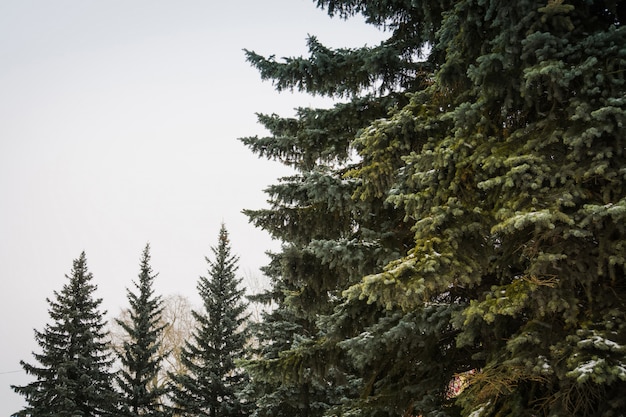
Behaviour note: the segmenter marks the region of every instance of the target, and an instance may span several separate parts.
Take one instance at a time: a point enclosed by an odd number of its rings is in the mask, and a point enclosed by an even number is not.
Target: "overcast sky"
[[[258,159],[236,139],[265,132],[256,122],[255,112],[292,115],[294,107],[327,105],[327,101],[303,95],[275,92],[244,59],[243,48],[278,57],[304,54],[306,34],[314,34],[325,44],[336,47],[378,44],[383,35],[357,18],[347,22],[330,18],[310,0],[242,0],[238,1],[184,0],[0,0],[0,339],[0,417],[19,411],[24,401],[8,387],[12,384],[22,385],[29,381],[19,366],[19,359],[34,363],[31,352],[40,352],[32,333],[49,322],[47,298],[64,285],[74,260],[83,249],[109,318],[126,305],[125,290],[138,275],[140,253],[148,241],[152,246],[152,267],[159,275],[154,286],[161,295],[181,293],[197,304],[196,285],[199,275],[206,275],[205,256],[211,254],[222,220],[230,233],[233,250],[240,258],[240,274],[252,288],[263,279],[257,269],[266,263],[265,250],[278,248],[266,233],[249,224],[241,209],[265,207],[264,188],[288,172],[277,163]]]

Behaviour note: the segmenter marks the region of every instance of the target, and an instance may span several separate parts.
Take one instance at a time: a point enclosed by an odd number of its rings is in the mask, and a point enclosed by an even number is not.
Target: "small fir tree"
[[[226,417],[240,417],[248,415],[249,407],[242,395],[247,383],[247,376],[236,362],[245,359],[248,335],[247,324],[247,304],[244,299],[244,290],[239,288],[242,279],[236,277],[238,258],[232,254],[227,230],[223,224],[219,233],[218,245],[212,248],[214,260],[206,259],[209,265],[209,277],[200,277],[198,285],[199,294],[203,302],[204,311],[192,311],[197,323],[197,327],[191,339],[186,342],[181,352],[181,361],[186,368],[186,372],[182,374],[170,374],[172,382],[172,401],[178,414],[189,416]]]
[[[153,284],[156,274],[153,274],[150,264],[150,247],[148,243],[145,248],[141,257],[139,279],[135,284],[138,294],[127,289],[127,296],[130,304],[129,321],[115,319],[126,333],[122,349],[118,356],[123,366],[116,378],[121,394],[121,405],[119,413],[122,416],[165,416],[163,399],[167,391],[165,385],[158,380],[162,362],[166,355],[162,351],[161,346],[162,334],[165,327],[162,323],[161,316],[163,310],[161,297],[154,295]]]
[[[88,270],[84,251],[78,259],[74,260],[71,274],[60,292],[54,292],[55,300],[46,299],[50,306],[49,313],[52,323],[46,325],[42,332],[35,330],[35,338],[43,352],[33,354],[39,366],[20,361],[26,373],[35,376],[36,380],[24,386],[11,386],[15,391],[25,397],[27,405],[14,415],[18,417],[56,416],[61,417],[95,417],[115,415],[116,394],[112,386],[113,376],[109,370],[112,363],[106,338],[104,315],[99,309],[102,300],[92,297],[97,287],[91,283],[92,275]]]

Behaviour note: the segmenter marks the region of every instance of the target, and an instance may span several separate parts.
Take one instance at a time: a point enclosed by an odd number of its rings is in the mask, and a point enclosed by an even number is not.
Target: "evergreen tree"
[[[93,298],[96,286],[90,282],[93,278],[87,267],[85,252],[78,259],[74,260],[71,275],[66,277],[69,281],[65,284],[60,292],[54,292],[55,300],[46,299],[50,306],[49,313],[52,323],[46,325],[43,331],[35,331],[35,338],[43,352],[33,354],[38,366],[21,361],[24,370],[36,380],[24,386],[11,386],[15,391],[25,397],[27,405],[16,416],[94,417],[115,415],[114,409],[117,397],[112,387],[113,376],[109,370],[112,362],[106,341],[104,314],[98,310],[102,300]]]
[[[253,151],[296,167],[298,174],[269,189],[272,208],[247,212],[254,222],[285,242],[280,275],[274,282],[290,290],[279,306],[302,318],[310,317],[316,327],[292,339],[309,341],[285,347],[275,362],[294,372],[315,371],[314,358],[325,360],[320,379],[331,369],[344,370],[361,393],[344,397],[338,407],[327,406],[328,413],[371,415],[487,416],[506,415],[622,415],[626,408],[626,320],[625,249],[624,125],[626,121],[626,7],[619,1],[390,1],[319,0],[316,4],[341,17],[363,14],[368,22],[390,29],[390,39],[373,48],[331,50],[310,39],[311,57],[277,61],[249,53],[249,59],[279,90],[292,88],[351,99],[328,110],[300,110],[294,119],[260,116],[272,137],[244,139]],[[427,45],[429,53],[421,63],[418,58]],[[359,153],[352,167],[347,156]]]
[[[138,282],[134,283],[138,293],[127,290],[127,295],[130,306],[129,317],[130,321],[116,320],[126,334],[122,349],[118,356],[122,364],[122,368],[116,377],[117,383],[121,391],[121,406],[119,416],[165,416],[163,399],[167,391],[166,387],[157,381],[163,359],[166,355],[159,353],[164,325],[160,324],[163,309],[161,298],[154,295],[153,284],[156,275],[152,273],[152,269],[150,265],[150,247],[148,243],[143,252],[140,263],[140,270]]]
[[[282,147],[283,141],[292,141],[291,150],[280,158],[298,169],[298,173],[267,189],[272,207],[266,210],[246,211],[253,222],[284,242],[282,252],[273,255],[273,267],[265,271],[272,280],[272,287],[264,296],[278,307],[275,311],[267,315],[258,335],[262,349],[258,358],[249,365],[259,398],[256,404],[265,404],[256,414],[264,416],[276,415],[276,410],[282,410],[281,415],[319,416],[338,404],[352,384],[346,383],[352,372],[332,359],[338,352],[325,327],[319,327],[319,318],[332,313],[343,289],[377,266],[382,267],[381,258],[394,252],[378,234],[376,222],[368,213],[379,213],[389,224],[398,219],[394,212],[381,205],[370,205],[353,201],[351,197],[357,183],[341,178],[348,169],[344,161],[321,162],[322,156],[314,157],[312,161],[297,161],[298,157],[309,158],[315,152],[300,143],[300,136],[328,134],[320,131],[333,127],[308,126],[275,117],[268,119],[261,118],[276,136],[277,146]],[[252,147],[269,153],[269,137],[256,140],[245,139]],[[331,119],[330,111],[301,111],[311,114],[311,123],[318,117]],[[328,148],[319,151],[333,157]],[[325,146],[312,139],[313,146]],[[310,133],[309,129],[320,129]]]
[[[228,417],[239,417],[248,415],[250,406],[243,397],[248,377],[238,365],[236,361],[245,359],[248,339],[247,318],[247,304],[244,299],[244,290],[239,288],[242,279],[236,277],[238,257],[231,254],[231,248],[227,230],[222,223],[219,234],[218,245],[212,248],[214,260],[206,259],[209,265],[209,277],[199,277],[198,289],[205,310],[192,312],[198,324],[191,340],[187,341],[181,352],[181,361],[188,371],[183,374],[170,374],[173,385],[172,399],[178,414],[189,416]]]
[[[433,63],[419,60],[421,48],[432,37],[429,33],[401,25],[395,27],[391,38],[379,46],[334,50],[324,47],[314,36],[308,39],[310,57],[289,58],[281,62],[248,52],[248,60],[259,69],[264,79],[272,79],[278,90],[295,89],[343,99],[330,109],[299,108],[295,118],[262,115],[258,118],[272,136],[241,139],[258,155],[278,160],[296,170],[296,174],[267,189],[271,205],[270,209],[245,211],[253,222],[284,242],[282,251],[274,256],[273,265],[268,274],[272,280],[272,288],[266,294],[278,307],[260,326],[261,356],[248,365],[256,386],[257,404],[264,404],[266,412],[257,411],[259,415],[268,416],[275,410],[310,417],[334,413],[350,398],[358,398],[363,378],[357,366],[348,359],[338,343],[362,332],[363,327],[391,313],[365,304],[336,313],[335,309],[340,308],[342,291],[359,282],[364,275],[381,271],[385,264],[403,255],[411,243],[410,222],[404,221],[404,213],[386,202],[383,191],[355,197],[361,179],[350,177],[360,164],[355,156],[361,145],[354,139],[375,120],[383,118],[394,108],[403,106],[409,101],[403,91],[420,89]],[[422,40],[408,36],[419,32]],[[293,404],[293,410],[284,408],[286,404]],[[344,14],[334,7],[332,13]],[[376,24],[384,25],[383,18]]]
[[[316,369],[325,367],[322,357],[303,360],[297,356],[303,346],[310,342],[310,334],[317,329],[311,325],[312,321],[295,314],[292,309],[286,307],[285,298],[294,292],[294,287],[281,280],[277,274],[280,270],[280,256],[272,255],[272,264],[264,269],[266,275],[275,279],[272,289],[261,294],[249,297],[254,302],[265,304],[268,308],[262,315],[262,322],[251,324],[251,329],[254,334],[254,359],[246,362],[245,367],[252,377],[247,394],[256,404],[253,416],[268,417],[313,416],[322,414],[329,408],[329,403],[338,401],[336,390],[312,373],[313,365]],[[307,368],[301,369],[292,360],[304,363]],[[291,360],[287,360],[285,353],[291,353]],[[349,391],[349,385],[344,389]]]
[[[392,133],[405,126],[410,116],[413,152],[405,155],[390,188],[388,199],[416,220],[414,244],[406,256],[390,264],[384,273],[369,276],[346,293],[350,300],[365,299],[407,312],[398,323],[409,322],[417,355],[410,353],[413,378],[429,382],[431,388],[419,385],[407,405],[424,414],[491,416],[500,415],[619,415],[625,413],[626,405],[620,393],[626,388],[624,306],[623,226],[618,208],[624,203],[623,170],[624,70],[626,54],[623,6],[615,2],[461,1],[445,13],[432,49],[446,57],[433,78],[433,84],[423,94],[413,95],[410,103],[360,137],[365,165],[361,173],[363,194],[375,189],[368,180],[396,152],[380,138],[403,139]],[[379,328],[369,343],[362,336],[346,342],[354,356],[370,364],[372,347],[403,329],[397,326]],[[401,375],[371,367],[381,387],[387,387]],[[451,391],[449,379],[457,374],[469,386],[461,393]],[[445,375],[446,379],[433,380],[433,375]]]

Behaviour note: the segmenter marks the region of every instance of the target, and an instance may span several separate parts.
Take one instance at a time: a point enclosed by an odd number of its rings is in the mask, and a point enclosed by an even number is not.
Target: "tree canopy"
[[[391,1],[317,1],[318,6],[343,19],[359,14],[390,34],[379,46],[334,50],[309,37],[309,56],[278,60],[247,52],[248,59],[279,91],[292,88],[341,100],[330,109],[298,109],[295,117],[258,116],[270,135],[241,139],[257,155],[276,159],[295,169],[295,174],[268,188],[270,208],[246,211],[252,222],[285,243],[281,252],[273,255],[273,287],[266,295],[278,304],[277,314],[298,318],[301,325],[267,337],[281,340],[281,350],[256,362],[253,369],[273,368],[283,372],[273,378],[276,389],[263,395],[279,404],[284,380],[323,386],[327,391],[323,403],[310,400],[301,414],[472,416],[520,415],[617,415],[626,411],[626,365],[625,200],[626,48],[626,5],[615,1]]]

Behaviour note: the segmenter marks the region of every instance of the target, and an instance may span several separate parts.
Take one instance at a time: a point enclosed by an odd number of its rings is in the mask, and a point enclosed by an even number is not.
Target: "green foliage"
[[[247,305],[243,299],[244,291],[238,287],[241,282],[236,276],[238,257],[231,254],[231,246],[226,228],[223,224],[219,232],[218,245],[212,248],[214,260],[207,259],[209,266],[209,278],[199,277],[198,290],[203,303],[204,311],[192,313],[199,324],[191,340],[187,341],[181,352],[181,361],[188,371],[183,374],[169,374],[172,381],[172,399],[176,413],[187,416],[240,417],[248,415],[250,406],[244,398],[244,391],[248,378],[247,374],[239,367],[237,361],[246,359],[248,334],[246,313]]]
[[[296,169],[296,174],[268,187],[270,209],[245,211],[252,222],[285,243],[281,253],[274,255],[271,275],[273,286],[264,297],[275,302],[276,310],[258,326],[259,358],[247,364],[255,382],[252,391],[257,395],[258,415],[291,415],[297,410],[298,415],[319,416],[336,411],[346,399],[358,397],[359,377],[338,344],[346,334],[357,334],[359,325],[348,319],[350,312],[339,310],[342,291],[403,253],[411,240],[411,233],[400,212],[386,203],[382,193],[358,199],[353,198],[362,181],[353,174],[363,166],[355,157],[360,145],[354,139],[374,121],[386,117],[393,108],[404,106],[408,101],[403,91],[417,89],[426,82],[424,76],[432,63],[419,61],[422,44],[415,46],[406,26],[397,30],[395,39],[374,47],[332,50],[323,46],[314,38],[309,39],[310,56],[306,58],[286,58],[279,62],[273,56],[267,59],[247,51],[248,60],[260,70],[263,79],[272,79],[278,90],[295,89],[350,99],[327,109],[299,109],[295,118],[285,119],[275,115],[258,117],[272,136],[241,139],[257,155],[278,160]],[[345,326],[337,326],[328,318],[336,316]],[[379,313],[370,310],[363,323]]]
[[[46,325],[44,331],[35,331],[35,338],[41,349],[41,353],[32,354],[39,365],[33,365],[22,361],[21,365],[28,374],[35,377],[34,381],[24,386],[11,386],[17,393],[24,395],[27,405],[14,416],[57,416],[61,417],[82,416],[114,416],[117,397],[112,387],[113,374],[109,371],[112,361],[109,356],[103,317],[104,313],[98,310],[102,300],[93,297],[96,287],[91,281],[93,277],[88,270],[84,251],[73,263],[73,268],[67,282],[60,292],[54,292],[55,300],[47,299],[50,306],[49,313],[52,322]]]
[[[336,104],[333,109],[322,109],[298,108],[296,118],[282,118],[277,115],[258,114],[259,121],[273,136],[262,138],[256,137],[242,138],[241,141],[261,157],[265,157],[279,160],[286,165],[296,169],[307,170],[313,169],[317,163],[322,162],[330,164],[337,163],[344,163],[349,160],[352,155],[352,141],[357,132],[371,120],[385,116],[389,107],[398,101],[403,99],[401,95],[393,94],[387,96],[379,97],[370,95],[356,98],[349,102]]]
[[[121,406],[119,416],[166,416],[163,400],[167,392],[167,387],[157,380],[165,354],[160,353],[161,336],[165,326],[161,325],[162,302],[160,297],[154,295],[153,285],[154,277],[150,263],[150,246],[146,245],[142,255],[138,282],[134,283],[138,294],[127,289],[127,295],[130,306],[130,322],[116,321],[128,335],[118,356],[123,366],[116,378],[121,394]]]
[[[351,389],[336,403],[329,400],[328,415],[466,415],[479,416],[520,415],[621,415],[626,411],[624,369],[626,273],[625,221],[626,27],[625,2],[562,0],[485,1],[471,0],[448,2],[321,0],[317,4],[343,19],[361,13],[368,22],[390,30],[390,38],[377,47],[330,50],[311,38],[309,58],[265,59],[249,52],[248,59],[281,90],[287,88],[351,99],[354,104],[316,112],[341,117],[326,126],[300,112],[296,118],[263,120],[273,136],[243,140],[257,154],[278,159],[298,169],[298,174],[269,189],[271,208],[247,212],[253,222],[285,242],[273,280],[286,297],[276,299],[279,308],[306,322],[271,362],[284,373],[308,370],[319,380],[340,374]],[[384,99],[384,108],[368,119],[344,110],[363,106],[374,94]],[[448,387],[462,376],[463,390],[451,393]],[[324,370],[314,367],[312,357],[324,359]],[[340,121],[349,127],[345,132],[335,129]],[[276,382],[270,398],[284,386]]]
[[[288,89],[308,92],[314,94],[339,97],[359,95],[363,90],[371,90],[375,93],[387,92],[412,88],[415,83],[421,82],[420,76],[430,65],[413,61],[410,56],[411,50],[399,42],[384,43],[375,47],[364,47],[356,49],[342,49],[334,50],[324,46],[314,37],[309,37],[307,42],[310,54],[309,58],[283,58],[283,62],[276,61],[275,57],[265,58],[250,51],[246,51],[248,61],[258,68],[262,79],[271,79],[278,91]]]

